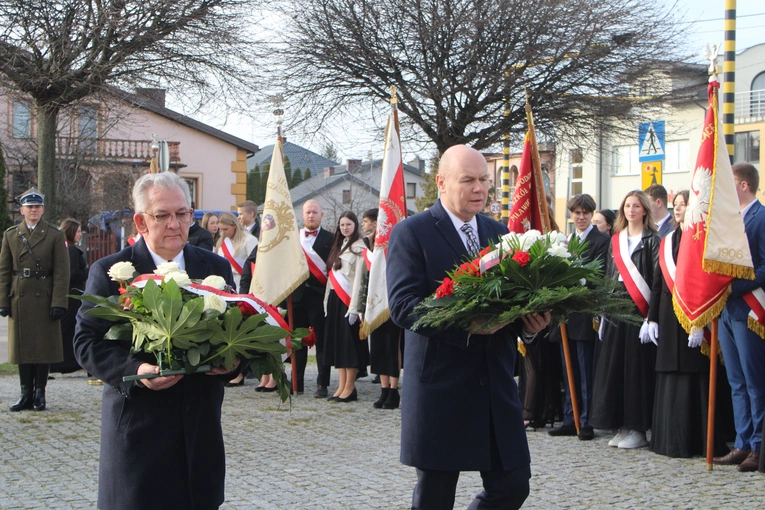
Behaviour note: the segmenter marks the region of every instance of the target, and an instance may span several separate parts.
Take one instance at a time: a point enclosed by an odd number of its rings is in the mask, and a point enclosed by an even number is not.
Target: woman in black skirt
[[[672,291],[674,284],[676,263],[683,229],[684,214],[689,200],[689,190],[677,193],[673,202],[673,210],[677,227],[674,233],[667,236],[662,242],[656,267],[648,320],[659,323],[659,341],[656,364],[656,387],[650,448],[655,453],[668,456],[685,458],[704,454],[706,449],[708,395],[709,391],[709,358],[701,353],[699,346],[704,331],[694,331],[691,339],[679,323],[673,308]],[[722,420],[716,420],[714,456],[722,456],[728,452],[720,424]]]
[[[590,424],[597,429],[619,429],[615,437],[608,442],[609,446],[624,448],[638,448],[648,446],[646,432],[651,426],[655,384],[656,342],[659,327],[654,323],[649,325],[647,319],[651,290],[660,241],[652,215],[650,201],[644,192],[635,190],[628,193],[621,204],[607,259],[607,276],[622,283],[635,303],[635,313],[647,318],[642,327],[622,322],[602,321],[602,347],[596,363],[592,404],[593,408]]]
[[[360,323],[359,318],[360,296],[364,243],[360,238],[358,220],[354,212],[346,211],[340,217],[327,263],[329,271],[324,303],[326,319],[325,326],[325,364],[337,368],[339,376],[339,387],[328,400],[339,402],[349,402],[357,400],[355,381],[360,363],[361,342],[359,336]]]

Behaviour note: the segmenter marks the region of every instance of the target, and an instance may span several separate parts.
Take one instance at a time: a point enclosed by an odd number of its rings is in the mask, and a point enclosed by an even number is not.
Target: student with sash
[[[339,384],[337,389],[329,400],[339,402],[349,402],[357,400],[355,381],[360,362],[359,313],[362,268],[364,264],[363,253],[365,246],[360,237],[358,220],[354,212],[346,211],[340,217],[327,263],[328,273],[328,282],[325,293],[324,306],[326,319],[324,363],[337,368],[339,376]]]
[[[216,247],[216,253],[224,257],[231,265],[235,282],[238,290],[240,284],[243,268],[247,258],[258,244],[258,239],[246,232],[236,218],[231,213],[223,212],[219,218],[219,230],[221,234]],[[241,292],[248,292],[248,289],[242,289]]]
[[[656,344],[658,340],[658,324],[647,321],[652,286],[660,239],[657,234],[648,196],[643,191],[635,190],[628,193],[621,204],[607,258],[607,275],[622,283],[635,304],[635,313],[643,316],[645,320],[642,327],[622,322],[601,321],[601,332],[602,348],[596,363],[592,409],[590,425],[599,429],[618,429],[616,436],[608,442],[609,446],[624,448],[638,448],[648,446],[646,431],[651,428],[655,380]]]
[[[704,333],[703,329],[694,330],[690,337],[679,323],[674,310],[672,296],[676,272],[676,265],[683,227],[684,215],[689,199],[689,190],[683,190],[676,194],[673,203],[674,220],[678,226],[673,233],[664,237],[661,242],[651,295],[649,321],[659,323],[659,333],[656,364],[656,387],[650,448],[655,453],[672,457],[686,458],[704,454],[706,443],[707,406],[709,389],[709,358],[701,353],[700,347]],[[729,452],[724,442],[722,420],[718,419],[715,429],[715,455],[721,455]]]

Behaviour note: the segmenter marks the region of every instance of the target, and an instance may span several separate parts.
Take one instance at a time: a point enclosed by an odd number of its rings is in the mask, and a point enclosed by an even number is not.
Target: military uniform
[[[49,364],[63,360],[63,352],[60,321],[67,309],[67,296],[70,270],[64,232],[40,219],[33,229],[29,229],[25,221],[5,231],[0,252],[0,314],[9,316],[8,329],[9,362],[19,365],[22,392],[21,407],[12,406],[12,411],[31,408],[32,387],[36,390],[35,400],[41,399],[35,407],[44,408],[44,390],[46,385]],[[20,200],[22,206],[29,205],[29,199],[24,200],[28,192]],[[42,205],[42,199],[38,192],[39,202],[30,205]]]

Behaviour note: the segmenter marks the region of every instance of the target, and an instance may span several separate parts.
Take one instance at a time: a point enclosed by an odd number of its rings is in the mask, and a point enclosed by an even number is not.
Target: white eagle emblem
[[[692,238],[697,241],[701,235],[702,229],[705,230],[709,210],[712,180],[712,174],[711,170],[703,167],[698,167],[694,174],[691,186],[688,206],[685,213],[684,226],[685,230],[696,228]]]

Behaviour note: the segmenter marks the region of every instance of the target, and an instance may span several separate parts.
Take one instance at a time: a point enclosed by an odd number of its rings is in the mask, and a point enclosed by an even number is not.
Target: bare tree
[[[564,2],[555,0],[309,0],[282,4],[290,20],[277,56],[284,63],[287,109],[302,112],[300,123],[321,123],[331,115],[374,103],[387,104],[390,84],[398,87],[401,123],[415,126],[420,138],[432,141],[440,152],[457,143],[467,143],[481,150],[498,143],[505,134],[525,131],[525,90],[529,93],[539,131],[552,137],[564,125],[585,133],[608,119],[626,119],[636,101],[628,86],[655,66],[658,53],[662,59],[672,59],[681,43],[673,8],[657,0],[573,0]]]
[[[58,115],[62,107],[92,94],[108,84],[127,86],[164,84],[187,100],[201,104],[216,100],[222,104],[246,96],[253,82],[248,63],[252,61],[252,37],[245,34],[251,0],[62,0],[53,2],[40,0],[0,0],[0,79],[8,86],[31,96],[35,102],[38,149],[38,182],[51,212],[56,210],[55,140]]]

